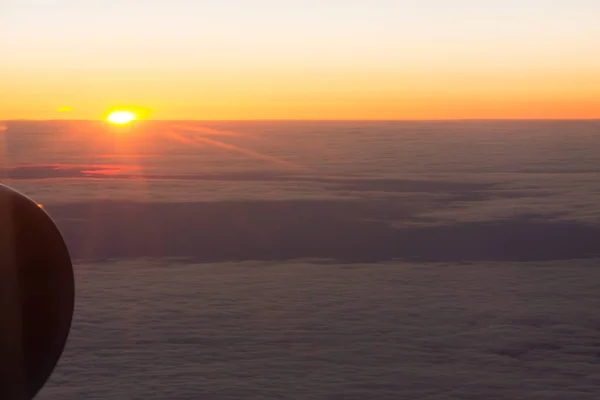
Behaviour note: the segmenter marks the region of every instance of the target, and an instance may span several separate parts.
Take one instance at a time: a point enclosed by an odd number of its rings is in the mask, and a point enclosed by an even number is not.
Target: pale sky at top
[[[58,106],[73,106],[73,115],[88,118],[115,104],[137,104],[155,109],[158,117],[171,118],[236,118],[293,117],[293,108],[300,117],[340,117],[357,110],[383,111],[380,117],[405,117],[426,115],[428,101],[440,117],[451,117],[459,111],[444,112],[444,104],[471,103],[476,98],[498,109],[503,99],[515,106],[534,102],[540,113],[549,101],[569,101],[568,108],[583,102],[588,109],[600,105],[600,0],[549,1],[535,0],[476,1],[472,0],[368,1],[336,0],[273,1],[129,0],[78,1],[74,0],[4,0],[0,5],[0,85],[10,97],[0,97],[0,118],[50,117]],[[560,110],[556,103],[549,110]]]

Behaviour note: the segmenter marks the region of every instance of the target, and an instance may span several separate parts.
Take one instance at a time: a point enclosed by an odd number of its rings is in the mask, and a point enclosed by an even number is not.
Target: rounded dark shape
[[[28,400],[33,398],[48,380],[62,353],[70,330],[74,307],[74,277],[71,259],[66,245],[56,225],[43,209],[24,195],[0,184],[0,399]]]

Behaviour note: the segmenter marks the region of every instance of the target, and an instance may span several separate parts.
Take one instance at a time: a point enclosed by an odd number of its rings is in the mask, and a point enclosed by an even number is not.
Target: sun
[[[132,123],[138,119],[136,113],[130,111],[121,110],[117,111],[112,111],[106,118],[107,121],[113,124],[118,125],[126,125]]]

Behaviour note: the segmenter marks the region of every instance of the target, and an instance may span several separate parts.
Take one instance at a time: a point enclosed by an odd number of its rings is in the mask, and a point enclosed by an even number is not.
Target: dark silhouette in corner
[[[21,194],[0,184],[0,400],[28,400],[33,398],[49,378],[61,355],[67,339],[72,320],[74,304],[74,278],[70,255],[59,231],[49,216],[33,202]]]

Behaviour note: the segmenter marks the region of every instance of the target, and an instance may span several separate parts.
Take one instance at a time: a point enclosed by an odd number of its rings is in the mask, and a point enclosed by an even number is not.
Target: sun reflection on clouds
[[[121,153],[109,154],[97,154],[75,155],[68,157],[74,159],[89,159],[93,158],[106,159],[130,159],[145,158],[149,158],[160,157],[160,154],[130,153],[125,154]]]
[[[61,178],[93,178],[104,177],[109,178],[123,176],[133,179],[141,175],[142,167],[138,165],[110,164],[25,164],[17,165],[4,169],[9,177],[15,179],[38,179]]]

